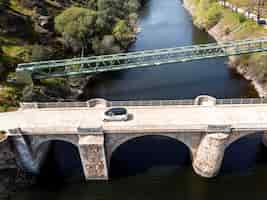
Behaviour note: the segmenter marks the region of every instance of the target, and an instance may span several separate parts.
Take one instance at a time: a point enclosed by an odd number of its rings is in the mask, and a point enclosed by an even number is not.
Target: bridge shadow
[[[190,159],[190,151],[188,147],[184,144],[175,139],[165,136],[160,136],[155,135],[151,136],[143,136],[132,139],[124,143],[118,147],[112,155],[110,162],[109,172],[109,176],[113,179],[129,176],[133,176],[139,174],[146,174],[151,173],[155,174],[162,173],[166,173],[177,170],[183,166],[191,164]]]
[[[57,186],[57,182],[68,182],[79,181],[84,180],[83,171],[81,162],[79,154],[78,148],[72,144],[64,141],[52,141],[48,152],[45,158],[41,167],[39,176],[37,178],[39,184],[47,184],[51,186]],[[43,145],[46,143],[42,144]]]
[[[231,174],[237,174],[244,175],[253,172],[253,169],[257,162],[263,159],[263,154],[265,150],[266,152],[265,148],[262,143],[262,134],[260,133],[256,133],[258,134],[249,135],[239,139],[233,143],[226,149],[222,165],[220,172],[220,175]]]

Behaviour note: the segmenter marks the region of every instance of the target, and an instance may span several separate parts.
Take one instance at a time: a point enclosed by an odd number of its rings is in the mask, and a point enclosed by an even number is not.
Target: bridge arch
[[[173,139],[183,144],[190,150],[190,154],[191,158],[192,158],[194,150],[193,150],[191,138],[192,140],[192,138],[190,134],[185,134],[181,133],[177,134],[169,134],[163,133],[159,134],[151,133],[149,133],[145,134],[110,134],[106,135],[106,142],[105,142],[107,153],[107,160],[109,164],[112,155],[116,150],[118,148],[123,144],[128,142],[128,141],[143,137],[148,136],[159,136],[166,137],[170,139]]]
[[[68,143],[73,145],[74,146],[78,148],[78,137],[74,136],[70,136],[66,137],[67,136],[62,136],[62,137],[58,135],[53,135],[49,136],[34,136],[32,139],[32,147],[36,150],[33,152],[37,152],[38,153],[43,144],[55,141]]]
[[[77,144],[72,140],[68,139],[64,139],[60,138],[52,138],[43,140],[38,146],[35,152],[35,158],[42,157],[39,158],[40,164],[39,162],[40,169],[39,173],[41,177],[45,176],[45,180],[48,173],[49,177],[56,176],[66,178],[84,178],[83,175],[82,161],[79,152],[79,148]],[[81,175],[83,177],[77,177]]]
[[[260,132],[252,132],[246,131],[248,132],[235,132],[231,134],[229,139],[226,145],[225,150],[229,147],[236,142],[237,142],[241,139],[249,136],[254,134],[258,134]]]
[[[139,134],[133,136],[121,138],[111,149],[110,153],[108,157],[109,169],[111,177],[115,176],[113,170],[118,171],[117,167],[135,168],[142,172],[147,170],[155,166],[167,166],[171,165],[172,166],[187,163],[190,161],[191,155],[191,148],[186,144],[182,141],[178,139],[175,135],[167,134]],[[117,166],[116,162],[121,162],[120,159],[125,163]]]
[[[233,135],[229,140],[225,148],[224,156],[220,172],[223,173],[231,173],[235,172],[240,173],[245,172],[254,165],[257,159],[257,153],[258,153],[260,149],[260,145],[262,142],[262,136],[261,132],[242,132],[244,133],[239,133],[233,134]]]

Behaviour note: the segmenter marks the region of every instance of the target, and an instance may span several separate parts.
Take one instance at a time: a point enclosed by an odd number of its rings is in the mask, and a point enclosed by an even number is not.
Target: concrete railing
[[[133,101],[108,101],[104,99],[93,99],[86,102],[62,102],[40,103],[21,103],[20,105],[21,109],[31,109],[54,108],[70,108],[89,107],[93,108],[94,107],[111,107],[128,106],[126,107],[133,106],[161,106],[184,105],[198,105],[202,106],[223,105],[227,105],[250,104],[267,104],[267,98],[247,98],[241,99],[243,98],[229,99],[216,99],[212,97],[206,96],[200,96],[195,99],[189,100],[155,100]]]

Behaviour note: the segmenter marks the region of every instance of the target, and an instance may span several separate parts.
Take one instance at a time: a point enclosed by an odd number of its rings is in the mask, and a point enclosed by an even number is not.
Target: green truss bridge
[[[256,38],[258,39],[230,41],[219,43],[204,44],[180,47],[161,49],[149,50],[100,56],[84,57],[70,59],[56,60],[38,62],[19,64],[16,70],[17,76],[17,81],[21,83],[32,83],[33,80],[61,77],[84,75],[88,75],[96,73],[142,67],[154,67],[165,64],[184,62],[212,58],[237,55],[267,51],[267,38]]]

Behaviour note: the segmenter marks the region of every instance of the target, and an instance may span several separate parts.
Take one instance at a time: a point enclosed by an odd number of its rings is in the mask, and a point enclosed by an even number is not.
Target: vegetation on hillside
[[[83,48],[86,55],[106,54],[124,51],[135,38],[136,25],[138,16],[137,12],[141,5],[143,0],[41,0],[1,0],[0,3],[0,110],[6,110],[6,106],[16,106],[17,102],[17,95],[11,95],[17,88],[5,82],[7,76],[12,76],[17,63],[41,60],[80,56]],[[13,87],[12,91],[9,89]]]
[[[215,0],[199,0],[199,2],[196,1],[197,5],[197,9],[195,21],[196,25],[197,25],[200,27],[204,27],[207,29],[208,29],[215,25],[220,19],[222,14],[219,6],[216,2]]]

